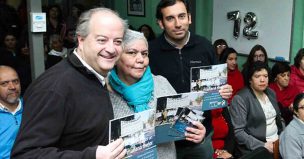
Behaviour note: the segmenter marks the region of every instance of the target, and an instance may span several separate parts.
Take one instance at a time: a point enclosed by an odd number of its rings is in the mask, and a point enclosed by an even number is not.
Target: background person
[[[126,153],[122,139],[118,139],[112,143],[108,144],[109,120],[113,119],[113,110],[107,89],[104,87],[107,74],[114,66],[121,54],[122,50],[123,37],[127,26],[126,22],[119,17],[116,12],[106,8],[95,8],[83,13],[80,18],[77,27],[78,48],[68,54],[68,57],[46,71],[31,84],[25,93],[24,98],[24,111],[23,118],[19,132],[14,145],[11,157],[16,159],[33,158],[60,158],[87,159],[91,158],[102,159],[112,159],[123,158]]]
[[[16,71],[12,68],[8,66],[0,65],[0,142],[0,159],[9,159],[11,151],[21,123],[23,106],[22,105],[22,101],[20,97],[21,90],[20,81]]]
[[[234,97],[231,103],[230,109],[229,109],[232,122],[234,128],[234,132],[236,140],[236,146],[238,151],[236,153],[236,157],[240,157],[249,153],[260,147],[265,147],[271,153],[273,153],[273,143],[278,140],[278,136],[283,129],[283,125],[281,121],[280,111],[276,101],[276,97],[274,91],[268,88],[268,67],[265,62],[257,61],[252,64],[249,70],[248,77],[249,85],[238,92]]]
[[[293,119],[280,136],[280,145],[279,147],[282,158],[287,159],[303,159],[304,157],[304,132],[303,134],[304,126],[304,93],[299,93],[295,98],[293,105],[294,117]]]
[[[273,65],[272,70],[272,78],[274,78],[274,81],[268,86],[273,90],[274,90],[276,94],[277,100],[281,113],[282,116],[285,121],[286,125],[293,119],[293,102],[296,95],[300,92],[296,86],[295,86],[290,83],[290,66],[285,62],[277,62]]]
[[[291,84],[297,86],[300,92],[304,92],[304,48],[300,48],[302,49],[299,49],[297,54],[294,59],[294,65],[291,66],[291,71],[290,80]]]

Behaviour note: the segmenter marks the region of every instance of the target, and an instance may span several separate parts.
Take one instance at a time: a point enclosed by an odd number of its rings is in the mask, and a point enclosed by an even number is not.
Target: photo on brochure
[[[224,64],[213,65],[197,67],[192,67],[190,72],[191,90],[193,92],[203,91],[204,93],[202,109],[202,111],[215,109],[225,107],[227,106],[227,101],[221,97],[219,93],[220,87],[226,84],[227,84],[227,65],[226,63]]]
[[[124,140],[125,148],[127,151],[127,158],[132,159],[150,158],[152,159],[157,158],[157,151],[155,141],[155,111],[152,109],[150,109],[145,111],[137,113],[120,118],[114,119],[110,121],[109,137],[109,141],[112,142],[119,138],[121,138]]]
[[[175,126],[174,128],[174,126],[180,112],[186,107],[191,112],[195,112],[194,114],[202,117],[203,115],[202,108],[202,104],[203,92],[191,92],[187,93],[183,93],[174,95],[166,96],[161,97],[157,98],[157,104],[155,120],[156,129],[155,127],[156,135],[156,143],[160,143],[179,140],[183,140],[185,138],[184,133],[181,133],[181,131],[177,131]],[[192,115],[191,113],[189,114]],[[201,117],[196,117],[199,118]],[[190,126],[192,125],[187,125]]]

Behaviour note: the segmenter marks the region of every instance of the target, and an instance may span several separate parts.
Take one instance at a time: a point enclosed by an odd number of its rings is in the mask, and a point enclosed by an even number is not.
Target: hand
[[[273,142],[269,141],[265,143],[264,147],[271,153],[273,153]]]
[[[232,157],[232,155],[228,152],[226,150],[222,150],[216,149],[215,152],[217,156],[217,158],[219,158],[228,159]]]
[[[124,144],[122,139],[118,139],[113,142],[109,144],[106,146],[98,146],[96,152],[96,159],[119,159],[123,158],[126,154],[126,149],[124,149]]]
[[[195,143],[200,143],[204,139],[206,132],[206,130],[202,123],[198,121],[192,121],[192,125],[193,123],[194,127],[188,127],[186,128],[187,132],[185,134],[186,140],[191,141]]]
[[[221,85],[219,92],[222,97],[222,98],[227,99],[229,99],[232,95],[233,90],[231,85],[227,84],[222,86]]]

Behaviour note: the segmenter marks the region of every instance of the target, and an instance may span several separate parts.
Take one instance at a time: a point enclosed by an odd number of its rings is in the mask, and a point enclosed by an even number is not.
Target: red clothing
[[[230,69],[228,72],[228,76],[227,83],[232,86],[233,90],[232,95],[229,99],[228,101],[229,105],[231,101],[234,96],[238,91],[244,87],[244,82],[242,74],[238,69],[237,67],[236,69],[232,71]]]
[[[292,67],[291,65],[291,72],[290,79],[290,83],[298,88],[300,92],[304,92],[304,75],[297,67],[293,65]]]
[[[212,125],[214,129],[214,133],[212,137],[212,142],[214,150],[217,149],[222,149],[224,148],[225,140],[228,135],[228,131],[229,127],[228,127],[227,123],[222,114],[223,109],[221,108],[217,109],[212,110]]]
[[[300,92],[297,87],[296,87],[291,84],[288,85],[285,89],[281,90],[280,89],[278,85],[276,84],[278,83],[271,83],[269,86],[271,89],[275,91],[277,100],[279,104],[280,103],[283,107],[289,107],[293,101],[295,97],[299,92],[300,94]]]

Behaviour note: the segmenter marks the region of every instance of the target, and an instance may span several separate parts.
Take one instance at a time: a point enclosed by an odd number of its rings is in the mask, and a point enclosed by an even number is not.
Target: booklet
[[[195,120],[196,121],[201,121],[204,119],[202,109],[202,104],[203,92],[192,92],[188,93],[185,93],[161,97],[157,98],[156,118],[155,122],[156,144],[173,141],[181,140],[185,139],[186,126],[192,127],[191,121]]]
[[[123,138],[125,145],[125,149],[127,150],[127,154],[126,158],[133,159],[157,159],[157,150],[155,142],[155,111],[152,109],[150,109],[145,111],[126,116],[121,118],[110,120],[109,137],[109,142],[112,142],[119,138]]]
[[[191,84],[191,91],[194,92],[201,91],[205,92],[203,99],[203,103],[202,107],[202,111],[215,109],[225,107],[228,105],[227,100],[224,99],[220,96],[219,91],[220,87],[226,84],[227,84],[227,64],[225,63],[226,64],[221,64],[215,65],[196,67],[192,67],[190,72]]]

